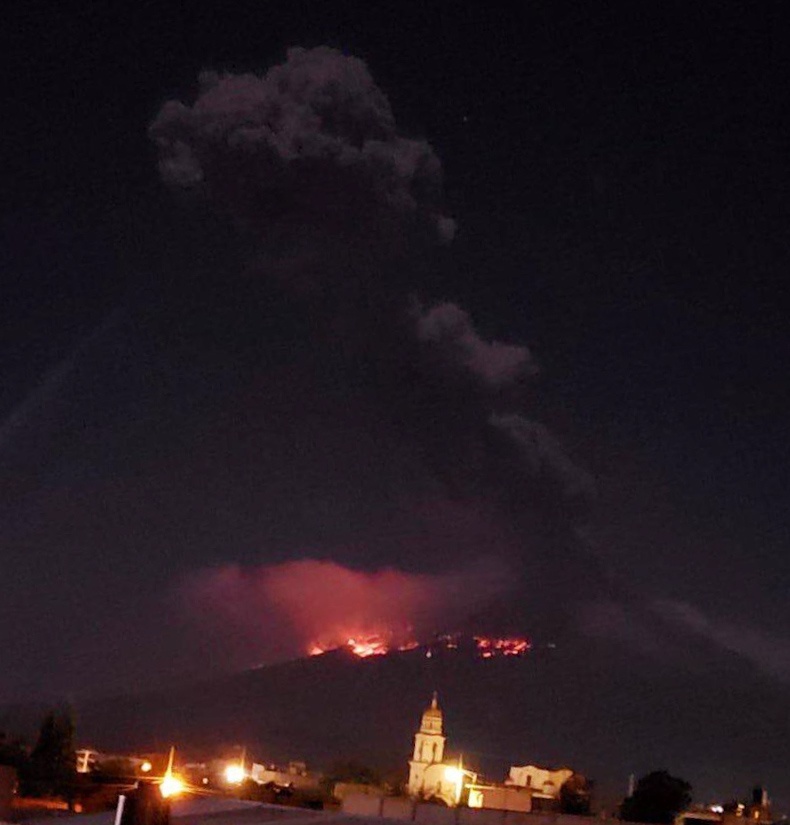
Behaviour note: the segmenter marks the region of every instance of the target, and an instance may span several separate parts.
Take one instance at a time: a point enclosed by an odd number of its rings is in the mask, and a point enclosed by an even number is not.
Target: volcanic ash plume
[[[254,257],[251,271],[290,296],[289,308],[311,326],[298,353],[311,379],[332,375],[331,393],[343,387],[349,405],[378,411],[377,429],[405,442],[421,461],[414,487],[424,491],[440,489],[459,501],[481,500],[498,519],[516,526],[522,552],[534,552],[539,539],[534,516],[550,497],[575,503],[588,495],[591,484],[547,430],[524,415],[522,384],[538,371],[526,345],[489,340],[460,305],[432,293],[429,262],[456,229],[442,206],[442,167],[429,143],[400,134],[388,101],[362,61],[325,47],[290,50],[284,63],[261,75],[204,74],[194,103],[166,102],[149,132],[158,149],[161,174],[166,184],[201,198],[237,228]],[[245,623],[256,623],[249,647],[257,650],[264,627],[273,627],[288,651],[310,642],[330,644],[347,642],[360,624],[384,633],[424,622],[445,627],[445,613],[492,587],[467,573],[423,578],[399,572],[360,573],[327,563],[301,562],[247,571],[227,567],[192,584],[240,634]],[[556,508],[559,530],[570,526],[564,510]]]
[[[175,100],[165,104],[149,131],[159,150],[161,175],[168,184],[204,195],[253,235],[260,235],[297,218],[302,227],[336,218],[352,228],[361,220],[367,228],[386,213],[425,224],[440,242],[452,239],[455,223],[440,210],[441,164],[428,142],[399,136],[389,102],[373,80],[364,62],[325,47],[314,49],[289,49],[286,63],[272,67],[264,76],[202,73],[198,98],[191,107]]]
[[[527,347],[497,342],[486,342],[475,328],[468,313],[454,303],[446,302],[435,306],[423,313],[419,308],[416,312],[416,329],[419,340],[436,346],[449,363],[466,369],[490,387],[495,388],[515,381],[522,374],[533,374],[538,370]]]
[[[500,565],[443,574],[413,574],[389,568],[372,572],[357,571],[329,561],[302,560],[244,569],[234,565],[198,573],[184,583],[182,594],[191,612],[197,612],[214,624],[219,623],[232,645],[249,662],[322,651],[345,646],[355,647],[359,656],[408,646],[466,618],[474,609],[506,590],[507,576]]]

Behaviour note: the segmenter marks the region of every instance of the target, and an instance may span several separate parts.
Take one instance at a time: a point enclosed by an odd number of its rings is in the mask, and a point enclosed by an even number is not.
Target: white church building
[[[466,778],[476,780],[476,776],[463,769],[461,762],[444,762],[446,738],[443,733],[443,716],[438,704],[437,695],[435,691],[430,705],[423,713],[419,730],[415,735],[413,757],[409,762],[409,772],[408,791],[410,796],[423,799],[438,798],[450,805],[458,804]]]
[[[440,799],[449,806],[464,804],[472,807],[529,812],[537,807],[552,806],[558,802],[561,786],[574,773],[570,768],[548,769],[533,765],[513,766],[505,783],[478,782],[478,775],[463,768],[462,760],[445,761],[446,738],[443,728],[443,715],[438,703],[437,694],[434,693],[430,706],[423,712],[419,729],[415,735],[413,755],[409,762],[408,794],[414,799]]]

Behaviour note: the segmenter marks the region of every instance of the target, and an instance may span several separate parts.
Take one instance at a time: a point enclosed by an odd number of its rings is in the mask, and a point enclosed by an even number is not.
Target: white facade
[[[458,767],[444,762],[444,751],[446,738],[443,734],[443,716],[439,707],[436,692],[430,705],[423,714],[420,727],[414,738],[413,758],[409,762],[409,775],[408,790],[410,797],[425,798],[437,797],[452,805],[457,803]]]
[[[505,784],[529,789],[533,795],[544,798],[555,799],[559,798],[560,789],[567,779],[574,774],[570,768],[561,768],[554,770],[547,769],[532,765],[512,766]]]

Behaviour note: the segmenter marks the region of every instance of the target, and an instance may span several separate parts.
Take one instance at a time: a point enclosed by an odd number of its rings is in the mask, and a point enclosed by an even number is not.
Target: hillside
[[[780,768],[790,757],[787,733],[787,701],[783,690],[767,689],[734,659],[701,663],[695,671],[629,655],[613,644],[580,639],[552,650],[540,649],[523,658],[482,660],[461,654],[428,658],[419,650],[360,659],[340,651],[245,672],[166,693],[109,698],[79,706],[80,741],[108,750],[163,748],[171,742],[186,750],[201,751],[229,743],[243,743],[255,757],[270,762],[300,757],[319,767],[339,758],[357,758],[386,770],[405,769],[415,727],[432,690],[439,690],[450,754],[463,752],[465,761],[499,778],[511,763],[567,764],[597,779],[601,790],[614,794],[624,787],[628,775],[663,766],[692,780],[699,796],[714,798],[763,780],[778,800],[786,798],[786,780]]]

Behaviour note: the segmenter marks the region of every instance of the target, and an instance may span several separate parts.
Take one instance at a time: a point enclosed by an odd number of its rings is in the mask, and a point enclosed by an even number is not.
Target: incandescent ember
[[[430,643],[421,643],[413,639],[395,641],[393,633],[354,633],[341,642],[312,642],[307,651],[310,656],[316,656],[335,650],[345,650],[360,658],[386,655],[396,651],[401,652],[422,649],[429,658],[439,653],[461,650],[472,651],[478,658],[487,659],[498,657],[519,657],[527,655],[532,648],[531,640],[525,637],[514,636],[500,637],[474,636],[470,638],[457,634],[447,634],[437,635]]]

